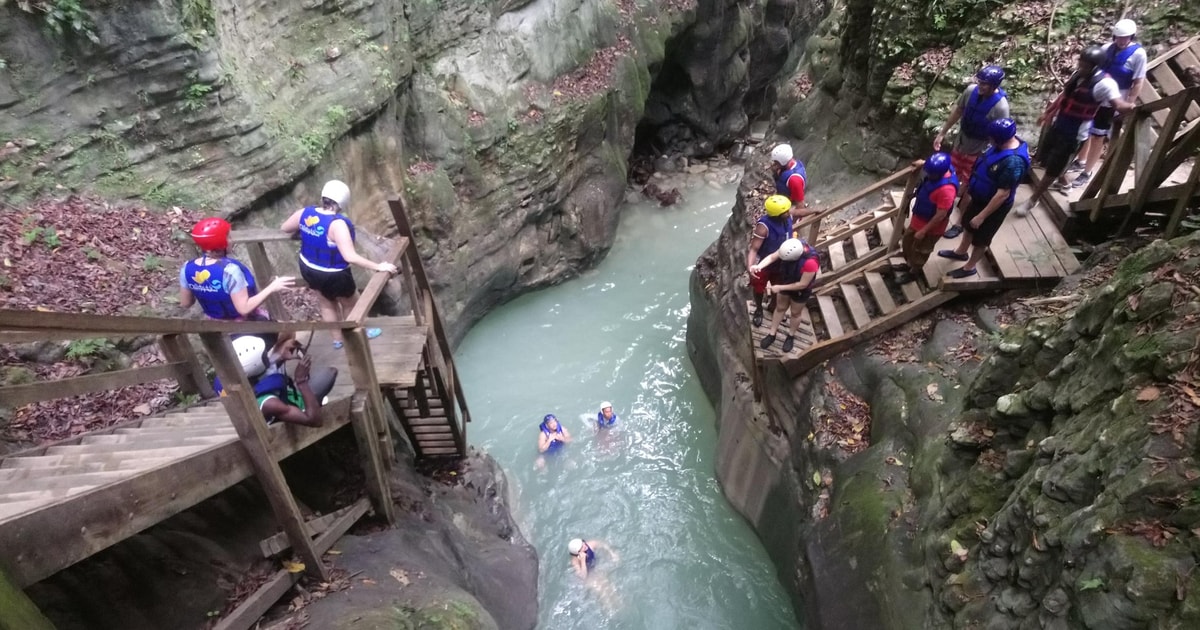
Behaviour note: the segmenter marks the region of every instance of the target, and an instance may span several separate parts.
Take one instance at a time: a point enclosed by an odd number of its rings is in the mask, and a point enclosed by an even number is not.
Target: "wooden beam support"
[[[0,330],[27,331],[47,330],[52,332],[83,331],[88,338],[144,335],[220,333],[249,334],[275,332],[275,333],[341,329],[345,324],[338,322],[231,321],[121,316],[0,309]]]
[[[260,411],[252,388],[241,368],[240,363],[228,338],[220,333],[206,333],[200,336],[213,362],[227,395],[222,398],[227,412],[254,467],[258,478],[276,516],[298,554],[306,565],[306,571],[324,581],[329,581],[329,571],[321,561],[305,531],[303,517],[278,464],[268,446],[267,426]]]
[[[259,287],[264,287],[273,280],[276,274],[267,254],[264,244],[260,239],[246,243],[256,281]],[[266,308],[272,319],[282,321],[289,319],[280,294],[276,292],[268,296],[266,300]]]
[[[1127,218],[1127,222],[1135,216],[1140,218],[1142,207],[1151,189],[1156,188],[1169,173],[1161,173],[1161,162],[1172,142],[1176,131],[1183,120],[1186,112],[1186,104],[1190,102],[1190,97],[1183,101],[1184,92],[1171,97],[1173,103],[1166,122],[1159,132],[1159,136],[1146,160],[1144,168],[1137,172],[1131,204],[1131,213]],[[1143,130],[1139,128],[1138,133],[1142,134]]]
[[[46,381],[0,388],[0,398],[6,405],[17,406],[38,402],[110,390],[165,379],[173,379],[190,376],[190,367],[183,361],[96,374],[91,374],[54,381]]]
[[[385,418],[385,410],[369,342],[363,328],[343,331],[345,350],[356,392],[355,407],[352,411],[352,420],[366,481],[367,490],[376,511],[391,525],[395,518],[388,479],[387,467],[380,446],[382,441],[390,435]]]
[[[1107,197],[1118,192],[1133,157],[1134,152],[1135,138],[1138,134],[1136,122],[1139,118],[1135,112],[1134,119],[1135,123],[1127,131],[1122,134],[1112,155],[1104,161],[1101,171],[1081,196],[1081,200],[1094,197],[1098,199],[1098,204],[1102,207]],[[1097,211],[1093,211],[1090,218],[1094,223],[1098,217]]]
[[[1184,184],[1177,202],[1171,213],[1169,221],[1164,234],[1167,239],[1174,238],[1177,234],[1182,219],[1190,204],[1189,202],[1191,197],[1196,194],[1200,185],[1200,164],[1193,164],[1189,177],[1186,183]]]
[[[229,236],[229,242],[234,244],[243,243],[279,242],[293,240],[298,240],[298,235],[284,232],[278,229],[264,228],[248,228],[244,229],[233,230]]]
[[[1102,212],[1113,212],[1122,211],[1129,206],[1131,191],[1106,197],[1104,206],[1099,206],[1099,199],[1088,199],[1075,202],[1072,207],[1078,212],[1090,212],[1094,213],[1098,210]],[[1179,198],[1183,193],[1185,185],[1183,184],[1154,189],[1149,195],[1145,203],[1149,206],[1157,205],[1167,201],[1173,201]],[[1194,198],[1198,193],[1194,189],[1190,195]]]
[[[391,274],[383,272],[375,272],[359,297],[353,310],[346,316],[346,320],[361,326],[371,308],[375,303],[391,278]],[[384,262],[397,264],[407,248],[410,240],[406,237],[400,236],[394,240],[384,257]]]
[[[860,233],[885,221],[892,221],[897,213],[899,213],[899,208],[893,208],[886,213],[872,218],[857,225],[848,231],[844,231],[813,243],[813,247],[819,250],[824,246],[832,242],[845,241]]]
[[[839,201],[832,206],[808,217],[796,224],[794,228],[797,232],[814,224],[819,224],[824,217],[833,214],[866,197],[898,182],[903,181],[913,173],[920,170],[920,165],[924,161],[918,161],[907,167],[862,189]]]
[[[160,340],[160,348],[165,358],[170,362],[184,363],[185,367],[177,377],[182,392],[198,396],[203,399],[215,397],[215,393],[197,354],[188,339],[186,335],[165,335]]]

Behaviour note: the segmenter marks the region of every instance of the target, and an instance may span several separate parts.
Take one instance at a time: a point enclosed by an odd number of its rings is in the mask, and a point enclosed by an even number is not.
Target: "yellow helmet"
[[[764,209],[767,215],[771,217],[775,217],[780,216],[789,211],[792,205],[789,199],[782,195],[772,195],[765,200],[764,205]]]

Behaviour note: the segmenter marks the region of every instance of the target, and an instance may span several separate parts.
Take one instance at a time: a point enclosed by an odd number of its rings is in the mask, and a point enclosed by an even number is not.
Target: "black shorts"
[[[1060,176],[1076,153],[1080,144],[1077,138],[1077,131],[1068,132],[1056,126],[1052,126],[1038,148],[1038,160],[1046,168],[1045,176],[1053,178]]]
[[[1111,107],[1100,107],[1097,111],[1091,125],[1092,131],[1092,135],[1107,136],[1109,131],[1112,127],[1115,110]]]
[[[301,261],[299,265],[301,276],[311,289],[318,291],[326,299],[333,301],[354,296],[357,290],[354,278],[350,267],[334,272],[329,272],[313,269]]]
[[[971,227],[970,222],[983,211],[990,200],[977,201],[972,198],[972,203],[964,212],[962,223],[964,230],[972,235],[972,246],[988,247],[1003,223],[1012,206],[1011,202],[1000,207],[985,219],[978,229]]]

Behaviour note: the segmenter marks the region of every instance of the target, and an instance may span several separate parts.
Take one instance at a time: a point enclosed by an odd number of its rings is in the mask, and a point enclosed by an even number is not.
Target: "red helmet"
[[[211,217],[200,220],[193,228],[191,235],[197,246],[205,251],[228,250],[228,237],[231,230],[231,224],[222,218]]]

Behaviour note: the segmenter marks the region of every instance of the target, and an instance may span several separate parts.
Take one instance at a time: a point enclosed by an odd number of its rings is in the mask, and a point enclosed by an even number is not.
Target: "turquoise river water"
[[[497,459],[509,477],[515,519],[540,555],[540,628],[556,630],[611,628],[670,630],[729,629],[766,630],[799,627],[789,599],[775,577],[775,569],[749,526],[724,499],[714,475],[715,415],[687,359],[685,339],[689,273],[698,255],[716,238],[730,211],[735,189],[692,189],[684,203],[668,209],[638,204],[625,208],[614,248],[599,267],[570,282],[522,297],[494,311],[473,328],[455,355],[473,417],[469,439]],[[554,413],[575,439],[540,469],[536,468],[538,424],[546,413]],[[617,560],[602,552],[586,583],[572,573],[566,543],[573,537],[602,540],[616,551]],[[601,401],[612,401],[619,420],[616,428],[599,432],[594,421]]]

